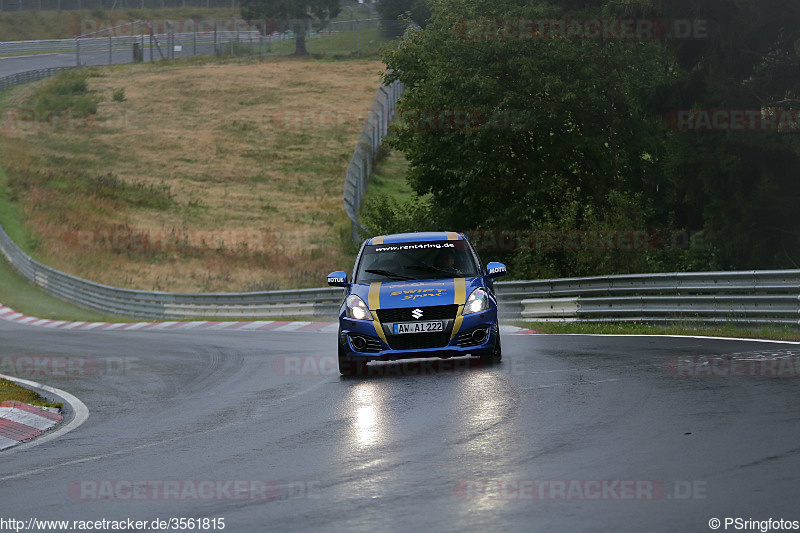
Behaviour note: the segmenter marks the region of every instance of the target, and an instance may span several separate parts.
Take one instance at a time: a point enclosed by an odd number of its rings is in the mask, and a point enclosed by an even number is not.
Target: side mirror
[[[486,275],[493,278],[505,275],[507,272],[507,268],[503,263],[497,262],[490,262],[487,266],[487,270]]]
[[[349,286],[346,272],[342,271],[336,271],[331,273],[327,277],[327,281],[328,285],[332,286],[345,287]]]

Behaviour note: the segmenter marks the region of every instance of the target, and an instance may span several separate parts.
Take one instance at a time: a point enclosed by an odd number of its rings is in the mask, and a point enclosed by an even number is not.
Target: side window
[[[473,260],[476,267],[479,276],[483,273],[483,268],[478,254],[472,245],[470,241],[466,241]]]

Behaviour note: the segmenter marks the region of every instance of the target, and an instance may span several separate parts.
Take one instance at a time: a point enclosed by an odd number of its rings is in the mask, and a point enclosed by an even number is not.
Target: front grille
[[[350,334],[349,337],[351,347],[356,351],[363,353],[374,353],[379,352],[383,349],[380,340],[377,338],[370,336],[358,334]],[[353,343],[354,338],[362,338],[365,342],[365,346],[362,348],[356,348],[354,342]]]
[[[436,306],[382,309],[376,310],[381,323],[389,323],[400,322],[451,319],[455,318],[458,306],[454,304],[450,305],[446,305]],[[419,309],[423,312],[419,319],[413,317],[411,313],[416,309]]]
[[[446,346],[448,343],[450,335],[447,333],[436,332],[438,333],[424,333],[397,335],[389,336],[388,341],[391,348],[395,350],[410,350],[432,348],[438,348]]]

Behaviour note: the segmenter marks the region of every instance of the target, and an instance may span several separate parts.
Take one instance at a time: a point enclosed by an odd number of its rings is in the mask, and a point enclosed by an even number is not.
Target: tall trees
[[[563,229],[578,230],[610,224],[642,224],[642,220],[616,220],[629,215],[639,219],[648,208],[642,204],[641,213],[630,213],[631,198],[653,193],[658,186],[657,172],[661,119],[646,115],[641,102],[667,79],[658,43],[526,38],[518,36],[517,21],[558,19],[564,12],[559,6],[535,5],[510,0],[445,0],[436,4],[427,30],[415,33],[395,51],[388,51],[384,59],[393,71],[388,77],[401,79],[407,86],[400,109],[401,122],[396,133],[396,146],[405,151],[411,164],[410,181],[418,194],[430,193],[441,225],[469,229],[536,230]],[[576,268],[577,254],[560,251],[547,258],[559,264],[552,271]]]
[[[431,13],[428,4],[428,0],[378,0],[377,5],[377,9],[382,21],[382,26],[384,33],[390,37],[395,37],[403,34],[406,25],[399,20],[402,16],[408,14],[412,20],[420,26],[424,28]]]
[[[427,30],[417,32],[383,57],[391,70],[386,79],[399,79],[406,84],[394,144],[405,152],[411,164],[409,180],[418,194],[431,196],[431,213],[440,226],[474,229],[601,231],[637,229],[664,234],[680,230],[700,232],[705,248],[701,263],[694,252],[668,253],[652,248],[637,254],[564,247],[556,250],[518,250],[513,259],[533,275],[562,275],[706,267],[757,268],[792,266],[800,262],[800,183],[794,170],[800,165],[800,145],[795,134],[759,131],[678,131],[666,118],[680,110],[701,109],[755,110],[800,107],[798,60],[800,16],[794,0],[767,3],[758,0],[553,0],[534,4],[521,0],[442,0],[435,2]],[[701,21],[707,33],[649,38],[592,38],[569,24],[554,33],[538,23],[550,20],[585,20],[597,17],[608,22],[633,17],[659,22],[669,31],[676,20]]]

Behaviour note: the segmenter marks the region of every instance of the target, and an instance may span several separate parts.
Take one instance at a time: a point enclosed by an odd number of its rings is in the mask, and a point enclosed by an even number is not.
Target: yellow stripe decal
[[[376,312],[380,307],[380,296],[381,282],[372,282],[370,286],[368,294],[368,304],[373,320],[373,325],[378,336],[388,345],[388,342]]]
[[[451,337],[451,341],[456,336],[462,324],[463,318],[462,312],[464,308],[466,293],[465,278],[456,278],[454,281],[454,302],[458,307]]]
[[[445,232],[447,236],[447,239],[448,241],[459,240],[458,233],[454,232]]]
[[[372,244],[374,245],[378,245],[383,244],[384,240],[384,236],[377,236],[379,237],[374,237],[372,240]]]

